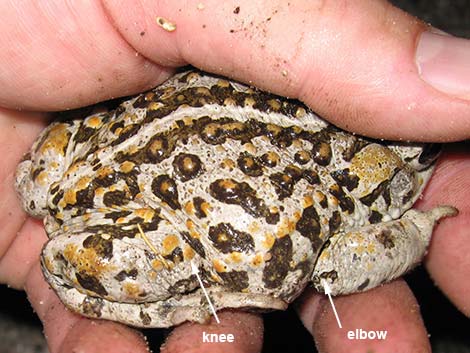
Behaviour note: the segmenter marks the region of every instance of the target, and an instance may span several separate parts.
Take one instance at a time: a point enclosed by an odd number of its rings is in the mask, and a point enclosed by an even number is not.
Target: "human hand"
[[[375,137],[427,141],[457,141],[470,137],[470,72],[460,69],[470,56],[470,45],[465,41],[444,36],[420,33],[427,30],[423,24],[381,1],[291,1],[267,2],[253,1],[221,2],[207,1],[177,2],[130,2],[109,1],[102,4],[78,2],[68,6],[63,3],[23,4],[1,4],[5,27],[0,58],[2,68],[0,105],[9,108],[28,110],[61,110],[85,105],[113,97],[138,92],[156,85],[170,75],[174,67],[187,64],[238,79],[285,96],[299,98],[321,115],[342,128]],[[133,330],[115,323],[84,319],[65,310],[43,280],[38,265],[39,251],[46,238],[40,222],[25,218],[12,188],[15,166],[45,122],[45,115],[3,109],[0,136],[5,151],[4,166],[1,171],[2,199],[0,213],[3,217],[0,268],[0,280],[18,288],[25,288],[33,306],[43,321],[51,352],[69,352],[79,348],[87,351],[146,352],[143,338]],[[325,298],[308,291],[299,306],[300,318],[312,333],[321,352],[350,352],[374,348],[378,351],[422,352],[431,351],[412,293],[401,280],[365,293],[337,298],[335,302],[343,320],[344,330],[339,330]],[[429,272],[439,286],[461,311],[470,315],[469,299],[463,295],[468,291],[469,258],[464,257],[470,246],[465,240],[469,223],[469,204],[465,193],[470,189],[468,153],[448,153],[443,156],[419,206],[424,209],[439,204],[450,204],[459,208],[460,216],[443,221],[436,230],[426,263]],[[200,330],[234,332],[237,342],[223,347],[224,352],[258,352],[261,346],[262,328],[259,317],[253,314],[225,312],[220,314],[222,325],[203,326],[188,323],[177,327],[167,341],[164,352],[215,351],[222,347],[202,345]],[[377,347],[374,342],[347,341],[345,331],[358,328],[388,329],[388,339]],[[175,32],[166,32],[155,23],[158,15],[177,24]],[[437,62],[446,60],[449,66],[439,70]],[[428,60],[416,66],[415,56]]]

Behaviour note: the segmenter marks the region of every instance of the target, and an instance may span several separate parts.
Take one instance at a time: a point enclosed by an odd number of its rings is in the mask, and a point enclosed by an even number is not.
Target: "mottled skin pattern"
[[[435,219],[454,213],[452,208],[440,207],[429,213],[410,211],[403,216],[420,194],[431,172],[437,152],[435,147],[375,141],[352,135],[327,124],[299,102],[275,96],[220,78],[192,71],[177,75],[159,87],[124,102],[117,109],[78,120],[55,122],[43,132],[18,168],[16,185],[26,211],[33,216],[43,218],[49,239],[42,252],[42,267],[47,280],[68,307],[87,316],[114,320],[141,327],[167,327],[189,320],[204,322],[211,314],[189,262],[197,266],[216,308],[284,309],[310,282],[323,291],[323,280],[328,281],[336,294],[365,290],[398,276],[418,262],[423,257]]]

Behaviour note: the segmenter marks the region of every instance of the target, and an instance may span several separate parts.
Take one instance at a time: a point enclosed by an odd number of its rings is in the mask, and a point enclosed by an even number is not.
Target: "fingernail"
[[[417,48],[416,55],[416,61],[421,78],[436,89],[447,94],[457,97],[470,100],[470,40],[455,37],[442,33],[428,32],[422,32]]]

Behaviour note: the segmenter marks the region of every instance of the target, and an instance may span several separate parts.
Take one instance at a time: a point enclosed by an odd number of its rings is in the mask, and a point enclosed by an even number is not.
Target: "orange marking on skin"
[[[214,267],[216,271],[220,273],[222,272],[226,272],[227,268],[227,267],[224,263],[217,259],[214,259],[212,262]]]
[[[39,151],[42,154],[46,153],[48,150],[52,150],[54,154],[60,155],[64,155],[64,152],[69,142],[70,134],[67,129],[68,124],[56,124],[48,131],[47,136],[40,148]]]
[[[137,299],[141,293],[141,291],[140,287],[137,283],[125,282],[122,287],[123,287],[124,290],[128,297]]]
[[[275,240],[275,239],[273,235],[269,233],[267,233],[264,238],[262,242],[263,246],[267,249],[271,249],[274,244]]]
[[[162,242],[163,251],[163,255],[167,255],[172,253],[175,248],[178,247],[179,243],[179,238],[175,235],[169,235],[165,237]]]
[[[255,266],[256,267],[261,265],[264,261],[264,257],[262,253],[257,253],[253,258],[251,262],[253,266]]]
[[[128,161],[126,161],[122,163],[121,162],[120,169],[123,173],[127,173],[131,172],[134,168],[135,167],[135,163]]]
[[[235,263],[240,263],[242,260],[242,254],[239,252],[234,252],[230,253],[230,259]]]
[[[106,166],[101,168],[96,171],[96,176],[101,179],[106,177],[114,172],[113,168],[109,167],[111,166]]]
[[[49,176],[48,172],[44,171],[41,171],[37,176],[35,180],[35,182],[42,186],[45,186],[49,184],[48,178],[49,180]]]
[[[155,212],[153,209],[147,208],[142,208],[134,211],[134,214],[144,220],[144,222],[148,222],[152,220],[155,214]]]
[[[185,261],[189,261],[194,258],[195,254],[194,250],[188,245],[184,245],[186,246],[183,249],[183,257]]]
[[[72,205],[76,204],[77,201],[76,196],[76,191],[73,189],[69,189],[65,191],[64,196],[63,198],[66,204]]]
[[[184,208],[187,214],[190,215],[194,215],[195,207],[194,208],[194,203],[192,201],[188,201],[184,206]]]
[[[86,127],[87,126],[93,128],[98,128],[101,126],[102,122],[101,118],[98,116],[92,116],[85,120]]]
[[[68,244],[63,251],[63,255],[66,260],[74,267],[76,272],[85,273],[90,276],[98,277],[104,272],[108,272],[115,269],[114,266],[109,264],[107,260],[105,260],[100,256],[96,252],[94,248],[79,248],[74,244]]]

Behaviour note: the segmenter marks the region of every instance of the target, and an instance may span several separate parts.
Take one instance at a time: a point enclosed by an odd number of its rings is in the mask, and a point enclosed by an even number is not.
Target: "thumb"
[[[112,0],[99,3],[75,2],[67,5],[60,3],[46,8],[24,4],[7,12],[6,23],[19,24],[13,33],[6,30],[7,35],[0,40],[9,49],[0,53],[2,91],[0,95],[0,104],[31,109],[60,109],[92,103],[97,100],[138,91],[160,82],[171,73],[171,68],[188,64],[240,80],[278,94],[302,100],[320,115],[342,128],[378,138],[430,141],[453,141],[468,138],[470,133],[470,45],[468,41],[437,33],[423,23],[388,3],[380,0],[334,1],[292,0],[257,1],[243,0],[221,2],[216,0],[158,1],[135,0],[131,1]]]
[[[470,135],[470,42],[436,32],[415,18],[384,1],[250,1],[206,2],[190,1],[183,7],[169,2],[156,7],[146,6],[139,16],[121,16],[125,11],[113,1],[108,2],[107,7],[119,30],[138,51],[164,65],[169,65],[183,61],[207,70],[227,75],[280,94],[301,99],[322,116],[343,128],[378,138],[445,141],[464,139]],[[167,32],[156,26],[148,26],[144,41],[137,31],[124,31],[134,23],[151,23],[158,16],[168,19],[176,25],[175,32]]]

